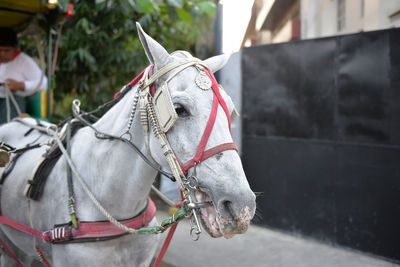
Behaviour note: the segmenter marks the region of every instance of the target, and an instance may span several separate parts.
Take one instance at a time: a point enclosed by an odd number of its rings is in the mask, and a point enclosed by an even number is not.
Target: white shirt
[[[22,52],[17,56],[17,57],[10,61],[4,63],[0,63],[0,83],[4,83],[8,79],[13,79],[19,82],[23,81],[25,84],[25,91],[31,91],[36,89],[39,85],[40,80],[42,75],[42,71],[39,67],[31,57]],[[42,90],[47,90],[47,79],[44,75],[42,82],[39,88]],[[0,86],[0,98],[5,98],[5,90],[4,86]]]

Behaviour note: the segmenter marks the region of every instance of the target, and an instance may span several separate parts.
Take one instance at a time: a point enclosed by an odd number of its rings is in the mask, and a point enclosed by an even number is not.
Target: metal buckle
[[[51,243],[55,243],[63,241],[67,241],[70,240],[70,234],[69,234],[71,230],[69,226],[62,226],[58,227],[55,227],[52,229],[46,232],[45,233]]]

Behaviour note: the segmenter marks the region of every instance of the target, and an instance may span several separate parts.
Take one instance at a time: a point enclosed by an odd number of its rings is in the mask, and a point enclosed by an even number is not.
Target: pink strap
[[[168,248],[176,229],[179,222],[178,222],[171,226],[171,227],[160,251],[153,265],[153,267],[158,267],[162,261],[163,258]],[[180,208],[184,199],[184,197],[183,193],[179,187],[179,192],[181,197],[181,201],[177,201],[175,204],[176,207]]]
[[[143,76],[145,71],[145,68],[143,71],[130,82],[126,85],[132,87],[136,85]],[[116,99],[121,93],[121,91],[119,91],[115,93],[113,98]]]
[[[0,223],[11,227],[17,230],[25,233],[32,236],[43,240],[43,232],[42,232],[31,227],[12,220],[7,218],[3,216],[0,216]]]
[[[226,104],[226,103],[220,93],[218,84],[215,78],[211,72],[206,67],[206,73],[211,80],[212,82],[212,88],[214,92],[215,95],[217,96],[218,100],[222,107],[225,113],[228,120],[228,123],[230,131],[231,131],[231,122],[229,110]]]
[[[96,238],[117,236],[126,233],[109,222],[79,222],[79,229],[72,228],[72,239]],[[55,242],[55,243],[64,241],[66,240],[55,240],[49,233],[49,231],[45,233],[26,225],[20,223],[0,215],[0,223],[11,227],[17,230],[32,236],[36,238],[44,240],[46,242]],[[128,227],[132,228],[137,229],[143,226],[147,226],[148,224],[155,215],[156,209],[154,202],[149,198],[149,203],[147,208],[145,212],[139,216],[129,220],[121,221],[120,222]]]
[[[130,82],[129,81],[128,86],[132,87],[136,85],[140,80],[143,76],[146,69],[146,67],[143,71]]]
[[[134,87],[142,78],[147,67],[143,70],[143,71],[130,82],[127,85],[127,86]],[[151,86],[151,93],[154,97],[155,91],[155,87],[154,82]],[[154,66],[152,65],[147,66],[150,67],[149,74],[149,76],[151,76],[153,71]],[[116,99],[121,93],[121,91],[119,91],[115,93],[113,98]]]
[[[215,122],[218,109],[218,99],[217,99],[214,94],[212,109],[211,113],[204,132],[194,157],[193,157],[192,161],[197,162],[201,161],[207,143],[212,130]]]
[[[122,235],[127,233],[125,231],[117,227],[110,222],[106,221],[107,222],[78,222],[78,229],[71,228],[71,234],[68,229],[63,229],[66,231],[62,238],[56,237],[52,235],[56,232],[51,230],[47,232],[44,236],[44,240],[47,242],[56,243],[61,243],[69,240],[70,235],[72,240],[86,239],[101,238],[114,237]],[[148,206],[145,212],[138,216],[132,219],[120,221],[119,222],[124,225],[130,228],[137,229],[143,226],[148,226],[148,223],[152,220],[155,215],[156,211],[156,207],[153,201],[148,197],[149,201]]]
[[[18,259],[14,253],[5,242],[1,239],[0,238],[0,243],[3,248],[12,259],[16,262],[19,267],[23,267],[23,263]]]
[[[37,247],[35,247],[37,251],[37,252],[40,256],[40,257],[42,260],[43,264],[47,266],[47,267],[51,267],[50,263],[49,262],[45,256],[44,253],[38,245],[35,246]]]
[[[238,150],[236,144],[232,142],[233,143],[225,143],[214,147],[205,151],[204,152],[201,161],[203,161],[221,152],[228,150],[234,150],[238,152]],[[188,170],[194,166],[195,162],[193,159],[192,159],[183,164],[178,160],[179,163],[185,175],[187,174]]]
[[[206,146],[216,120],[218,109],[219,103],[226,114],[228,121],[228,126],[231,133],[231,125],[230,114],[226,103],[220,93],[218,84],[215,78],[211,72],[206,68],[205,69],[206,73],[212,82],[212,88],[214,95],[211,113],[204,132],[195,154],[193,158],[187,162],[183,164],[179,163],[185,175],[187,174],[188,170],[192,167],[197,163],[203,161],[212,156],[223,151],[228,150],[237,150],[235,143],[230,143],[222,144],[212,148],[205,151]]]
[[[165,240],[161,249],[153,265],[153,267],[159,267],[166,252],[168,248],[176,229],[178,225],[178,223],[172,225]]]
[[[204,160],[210,157],[223,151],[230,150],[235,150],[237,153],[238,151],[236,144],[232,142],[233,143],[225,143],[214,147],[205,151],[203,155],[203,160]]]

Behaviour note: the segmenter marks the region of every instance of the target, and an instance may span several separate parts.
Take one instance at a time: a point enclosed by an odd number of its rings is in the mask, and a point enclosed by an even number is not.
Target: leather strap
[[[153,265],[153,267],[159,267],[165,254],[168,249],[168,248],[173,236],[178,225],[178,223],[177,223],[173,225],[172,225],[163,244],[162,248],[161,248],[159,253]]]
[[[23,267],[24,266],[23,264],[14,253],[6,243],[1,239],[0,240],[0,244],[8,255],[16,262],[19,267]]]
[[[56,226],[49,231],[43,232],[5,217],[0,215],[0,223],[11,227],[19,231],[53,244],[69,242],[88,242],[97,241],[115,238],[128,233],[118,228],[108,221],[100,222],[78,222],[79,227],[78,229],[72,228],[70,223],[68,224]],[[120,221],[123,224],[131,228],[138,229],[143,226],[147,226],[148,224],[154,217],[156,212],[156,208],[154,203],[149,197],[147,207],[138,215],[131,219]]]
[[[194,58],[186,58],[184,59],[178,60],[173,62],[166,65],[161,68],[153,75],[144,83],[142,88],[146,88],[152,84],[158,79],[170,71],[178,67],[182,67],[185,66],[185,68],[191,65],[200,64],[201,64],[201,60]]]
[[[239,151],[234,143],[225,143],[214,147],[205,151],[206,146],[216,120],[219,104],[221,106],[225,113],[228,120],[228,126],[231,133],[231,125],[230,114],[228,109],[226,103],[220,93],[218,84],[215,78],[209,69],[205,68],[205,72],[212,82],[212,89],[214,93],[212,108],[210,116],[200,142],[198,146],[195,154],[193,158],[183,164],[178,160],[181,168],[185,175],[187,175],[189,169],[195,165],[195,164],[205,160],[214,155],[227,150],[234,150]]]
[[[10,219],[3,216],[0,216],[0,223],[11,227],[19,231],[27,234],[39,239],[42,239],[43,241],[43,232],[40,231],[31,227],[20,223]]]
[[[124,235],[128,233],[112,224],[110,221],[92,222],[86,222],[78,221],[78,228],[76,229],[69,224],[57,226],[50,230],[44,233],[44,241],[56,244],[68,242],[92,242],[112,239]],[[122,224],[130,228],[138,229],[144,226],[148,226],[149,222],[154,218],[156,211],[156,207],[153,201],[148,197],[148,203],[146,208],[138,215],[131,219],[119,221]]]

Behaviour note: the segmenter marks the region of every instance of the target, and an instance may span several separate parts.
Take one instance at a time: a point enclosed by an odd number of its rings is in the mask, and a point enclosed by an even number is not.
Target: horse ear
[[[205,65],[209,68],[212,73],[214,73],[219,70],[226,64],[229,59],[231,54],[223,54],[221,55],[216,56],[206,59],[208,60],[203,61]]]
[[[136,22],[139,38],[141,42],[147,56],[151,64],[155,65],[156,67],[160,68],[166,64],[167,64],[168,60],[170,56],[166,50],[156,41],[144,32],[144,31],[141,26],[138,22]]]

